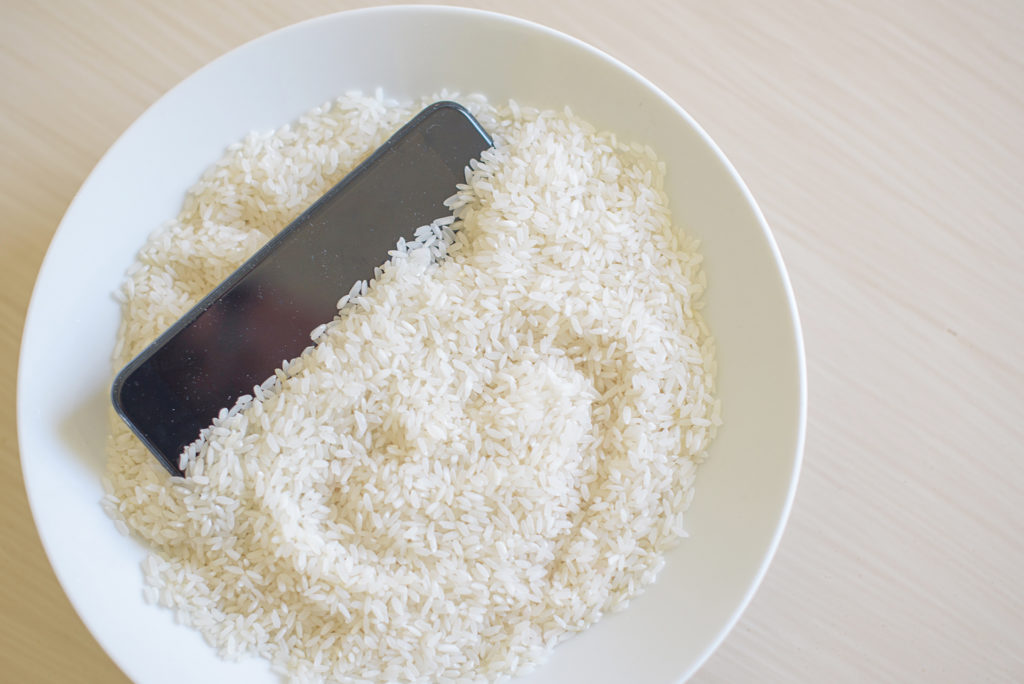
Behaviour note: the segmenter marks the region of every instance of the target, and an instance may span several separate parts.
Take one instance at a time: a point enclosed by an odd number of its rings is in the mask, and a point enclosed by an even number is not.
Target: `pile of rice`
[[[122,422],[113,420],[104,505],[122,530],[138,536],[153,550],[144,563],[147,599],[168,607],[227,657],[258,653],[291,681],[491,681],[522,673],[545,659],[556,644],[624,605],[656,577],[666,551],[681,537],[695,472],[719,421],[712,340],[699,313],[704,281],[697,245],[672,226],[662,183],[664,168],[649,149],[623,144],[569,113],[497,105],[472,97],[462,100],[496,140],[450,202],[457,219],[434,222],[398,246],[374,282],[358,284],[308,351],[281,370],[236,413],[223,412],[188,465],[188,479],[170,478]],[[425,104],[388,102],[350,94],[273,133],[251,135],[235,146],[193,187],[178,218],[149,238],[119,293],[124,309],[114,360],[119,369]]]

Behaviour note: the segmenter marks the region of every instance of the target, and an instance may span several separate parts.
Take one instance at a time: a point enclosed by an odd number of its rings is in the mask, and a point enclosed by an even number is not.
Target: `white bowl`
[[[446,89],[549,108],[568,106],[591,122],[652,146],[668,166],[667,187],[676,221],[703,240],[708,280],[707,319],[718,341],[719,381],[725,424],[698,476],[696,496],[686,521],[691,537],[672,553],[657,582],[627,609],[557,648],[551,660],[525,680],[533,684],[561,682],[671,682],[688,678],[723,639],[754,593],[778,544],[794,494],[802,452],[806,393],[802,342],[792,292],[775,242],[751,195],[716,145],[676,103],[627,66],[564,34],[514,18],[479,11],[434,7],[390,7],[341,13],[292,26],[249,43],[206,66],[161,98],[122,135],[88,177],[63,219],[40,271],[26,322],[19,369],[18,426],[25,485],[41,538],[60,582],[87,627],[125,673],[136,682],[277,682],[261,661],[223,662],[194,631],[175,625],[169,611],[143,604],[140,544],[117,533],[100,507],[112,350],[119,313],[111,295],[148,233],[179,211],[184,192],[227,146],[250,130],[274,128],[347,90],[384,88],[388,96],[413,98]]]

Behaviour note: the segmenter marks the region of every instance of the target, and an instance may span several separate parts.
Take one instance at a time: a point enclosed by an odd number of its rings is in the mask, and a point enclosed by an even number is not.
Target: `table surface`
[[[1024,2],[778,0],[771,3],[644,0],[524,0],[465,3],[538,21],[588,41],[640,71],[685,107],[714,137],[746,180],[772,226],[790,271],[806,334],[810,396],[805,465],[790,523],[766,580],[734,631],[695,677],[695,682],[1024,681],[1024,187]],[[311,16],[373,3],[121,0],[97,3],[7,0],[0,8],[0,370],[4,403],[0,429],[0,679],[18,683],[127,681],[81,625],[45,560],[27,504],[19,466],[14,418],[18,345],[32,286],[49,241],[70,199],[103,152],[148,105],[203,63],[250,39]]]

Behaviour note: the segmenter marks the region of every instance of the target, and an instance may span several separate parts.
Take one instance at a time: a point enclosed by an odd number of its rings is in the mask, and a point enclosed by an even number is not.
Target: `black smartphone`
[[[469,112],[457,103],[444,101],[427,107],[259,251],[124,368],[113,383],[112,398],[117,412],[170,473],[180,476],[179,456],[219,414],[273,374],[283,361],[294,358],[311,344],[310,332],[334,318],[338,300],[350,291],[356,281],[373,278],[374,268],[383,265],[400,237],[411,239],[416,228],[450,214],[443,201],[454,194],[470,161],[493,144],[489,136]]]

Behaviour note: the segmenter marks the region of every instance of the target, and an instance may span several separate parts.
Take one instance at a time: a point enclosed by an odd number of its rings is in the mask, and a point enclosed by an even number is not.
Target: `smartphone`
[[[468,162],[493,144],[489,136],[469,112],[457,103],[445,101],[428,106],[267,244],[132,361],[117,376],[111,391],[115,410],[172,475],[184,475],[178,464],[180,455],[219,414],[272,375],[282,362],[296,357],[311,344],[310,332],[335,317],[337,300],[349,292],[356,281],[370,279],[401,237],[412,239],[415,229],[451,213],[443,204],[464,180]]]

